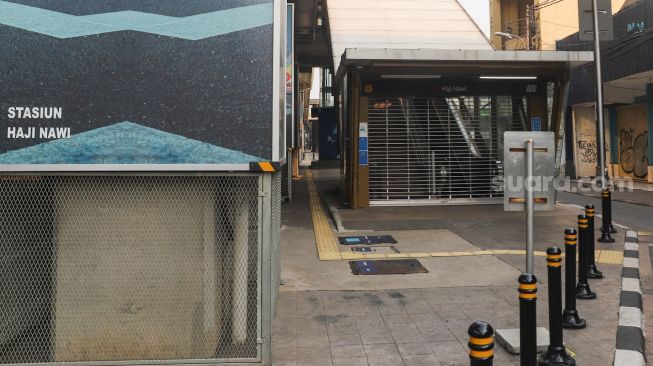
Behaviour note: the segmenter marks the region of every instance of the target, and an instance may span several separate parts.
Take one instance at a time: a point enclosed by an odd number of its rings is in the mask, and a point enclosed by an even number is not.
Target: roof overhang
[[[648,70],[648,71],[636,74],[629,75],[619,79],[604,82],[604,101],[606,104],[617,103],[631,104],[636,102],[636,99],[646,95],[646,86],[651,83],[653,83],[653,70]]]
[[[593,52],[583,51],[508,51],[486,50],[448,50],[426,49],[369,49],[353,48],[346,50],[341,59],[341,66],[354,66],[372,72],[385,72],[392,70],[422,74],[428,72],[451,72],[453,76],[476,75],[513,75],[524,73],[539,75],[556,75],[570,67],[575,67],[594,61]]]

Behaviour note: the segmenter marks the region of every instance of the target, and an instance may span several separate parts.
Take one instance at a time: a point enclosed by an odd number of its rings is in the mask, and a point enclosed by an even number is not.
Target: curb
[[[617,202],[629,204],[633,204],[645,207],[653,207],[653,204],[642,202],[633,201],[625,199],[615,199],[613,195],[612,200],[613,202]],[[591,194],[587,194],[578,192],[564,191],[560,191],[562,192],[577,195],[579,196],[588,197],[596,199],[601,200],[601,196],[596,196]]]
[[[617,334],[615,355],[613,366],[642,366],[646,365],[645,356],[645,337],[643,323],[643,309],[642,292],[640,283],[639,262],[639,253],[638,234],[634,231],[628,230],[625,234],[624,260],[622,270],[622,286],[620,298],[619,319]]]

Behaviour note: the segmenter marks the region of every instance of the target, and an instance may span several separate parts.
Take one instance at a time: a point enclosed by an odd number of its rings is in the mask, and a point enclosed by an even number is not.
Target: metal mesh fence
[[[271,230],[272,234],[272,251],[271,249],[272,257],[272,310],[271,314],[275,314],[278,289],[281,282],[280,242],[281,224],[281,207],[282,187],[285,182],[281,180],[283,176],[280,172],[273,176],[272,183],[272,213],[271,222],[272,226]]]
[[[258,355],[259,292],[258,223],[260,179],[255,175],[211,176],[133,176],[0,176],[0,356],[0,364],[87,361],[214,359],[229,360],[256,359]]]

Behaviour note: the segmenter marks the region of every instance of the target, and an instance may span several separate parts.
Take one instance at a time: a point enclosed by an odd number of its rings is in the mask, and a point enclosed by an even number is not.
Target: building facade
[[[606,147],[608,151],[609,172],[611,176],[653,183],[653,168],[651,160],[653,153],[653,138],[650,133],[653,126],[653,36],[649,25],[653,23],[653,0],[642,0],[636,2],[628,3],[613,16],[615,39],[602,43],[604,109],[606,118]],[[587,165],[594,165],[596,128],[591,124],[594,114],[595,88],[592,81],[595,80],[595,64],[591,63],[572,70],[569,100],[573,122],[568,128],[575,140],[569,140],[568,148],[569,174],[580,177],[596,175]],[[589,50],[593,48],[593,42],[580,42],[576,33],[557,42],[558,49],[567,50]]]

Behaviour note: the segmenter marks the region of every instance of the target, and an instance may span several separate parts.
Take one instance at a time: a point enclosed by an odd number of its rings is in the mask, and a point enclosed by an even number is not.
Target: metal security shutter
[[[372,99],[369,106],[369,153],[370,175],[369,185],[371,205],[482,203],[498,202],[503,195],[494,179],[502,174],[503,133],[508,130],[525,130],[526,114],[522,97],[451,97]]]

